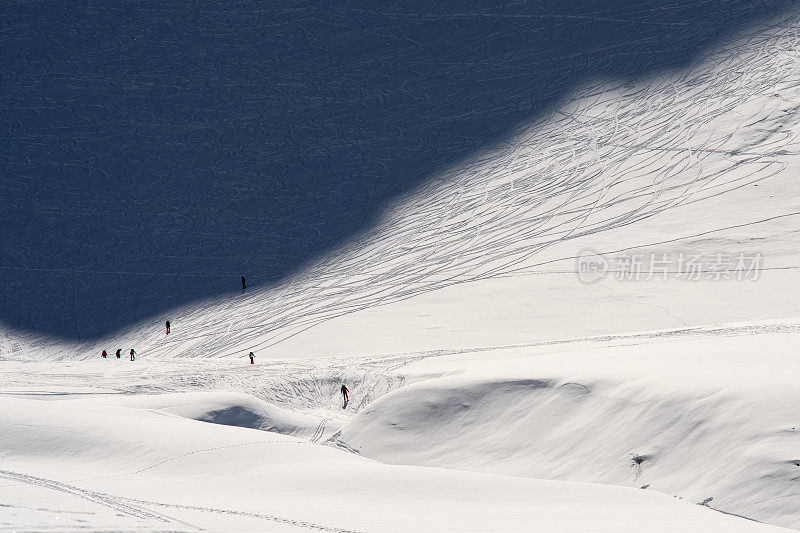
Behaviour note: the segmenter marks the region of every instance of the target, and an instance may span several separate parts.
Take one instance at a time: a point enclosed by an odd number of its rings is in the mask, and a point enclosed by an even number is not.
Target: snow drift
[[[474,356],[422,362],[406,368],[410,372],[439,372],[445,376],[418,382],[385,395],[360,412],[332,440],[382,462],[455,468],[547,479],[575,480],[637,487],[642,486],[699,503],[709,499],[711,507],[790,527],[800,527],[799,482],[800,401],[794,377],[800,369],[796,352],[800,337],[795,327],[794,333],[704,337],[630,345],[617,343],[584,343],[552,352],[548,349],[509,349],[504,353],[478,352]]]
[[[13,488],[10,507],[0,506],[0,518],[16,519],[19,506],[36,498],[67,503],[67,511],[39,506],[26,512],[44,528],[84,527],[89,519],[93,528],[188,531],[200,528],[231,531],[269,530],[274,531],[318,530],[344,533],[362,531],[530,531],[532,527],[558,532],[611,531],[636,531],[645,520],[650,531],[667,533],[676,531],[777,532],[781,529],[724,515],[654,492],[615,487],[528,479],[431,468],[390,466],[290,437],[243,428],[203,423],[160,413],[93,402],[52,401],[0,398],[2,462],[0,478],[5,486]]]
[[[322,419],[280,407],[247,394],[228,392],[198,392],[147,396],[115,402],[124,405],[155,410],[203,422],[254,429],[312,439],[320,426]]]

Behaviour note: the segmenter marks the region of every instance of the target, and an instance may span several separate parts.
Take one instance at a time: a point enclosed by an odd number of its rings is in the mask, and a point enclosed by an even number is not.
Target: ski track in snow
[[[249,512],[205,507],[164,503],[145,500],[139,500],[128,498],[119,498],[122,500],[141,504],[161,506],[172,508],[221,514],[260,519],[295,526],[306,529],[336,533],[362,533],[356,530],[344,529],[326,526],[303,521],[262,514]]]
[[[316,531],[324,531],[334,533],[361,533],[355,530],[337,528],[293,519],[260,513],[187,505],[175,504],[117,496],[105,493],[85,489],[66,483],[12,471],[0,470],[0,479],[4,479],[57,491],[76,496],[121,513],[150,522],[147,526],[147,531],[162,531],[164,526],[153,529],[153,523],[160,523],[168,525],[176,524],[184,527],[179,530],[170,527],[169,531],[190,531],[203,530],[203,528],[147,508],[152,506],[220,514],[259,519]]]
[[[156,394],[213,390],[243,392],[290,410],[314,411],[321,413],[319,425],[310,438],[313,443],[321,440],[328,422],[358,412],[381,396],[406,384],[408,379],[399,369],[415,362],[437,357],[496,352],[513,349],[545,347],[589,342],[598,343],[643,342],[709,336],[730,336],[777,333],[794,333],[800,331],[800,325],[791,322],[715,327],[691,327],[659,331],[595,336],[517,344],[429,350],[397,354],[305,360],[268,360],[256,365],[237,363],[227,358],[150,360],[136,366],[115,366],[116,360],[105,361],[105,367],[87,369],[80,366],[78,371],[38,364],[34,369],[26,363],[18,363],[0,368],[0,378],[3,384],[0,395],[53,399],[102,395],[121,395]],[[338,387],[346,381],[355,400],[343,413]],[[92,382],[93,390],[79,390]]]
[[[630,225],[676,207],[705,200],[769,178],[786,169],[786,157],[800,154],[800,145],[791,126],[800,109],[791,95],[800,93],[800,61],[796,52],[800,19],[796,15],[753,30],[711,52],[709,58],[689,68],[632,84],[587,86],[547,117],[502,145],[452,169],[390,207],[374,229],[275,288],[247,292],[222,304],[212,301],[175,311],[172,334],[165,338],[153,325],[140,325],[100,342],[74,343],[55,348],[50,341],[7,339],[1,352],[7,358],[93,359],[99,345],[137,346],[141,356],[206,358],[237,355],[252,350],[263,350],[327,320],[378,305],[383,305],[460,283],[530,272],[547,273],[535,259],[544,248],[572,239]],[[798,220],[799,211],[750,222],[755,225],[782,217]]]
[[[536,255],[549,247],[573,239],[631,225],[674,208],[710,199],[767,179],[787,169],[787,157],[800,155],[795,124],[800,113],[799,17],[794,15],[750,31],[712,51],[708,58],[686,69],[627,84],[604,82],[586,86],[547,117],[503,143],[451,169],[389,207],[375,228],[276,287],[248,292],[223,302],[210,301],[175,311],[169,338],[149,322],[98,342],[55,345],[53,340],[7,333],[0,340],[0,358],[8,361],[0,394],[24,397],[57,398],[85,395],[131,395],[204,390],[242,391],[289,409],[313,410],[321,420],[305,444],[331,445],[358,455],[328,427],[360,410],[379,397],[408,383],[400,368],[428,358],[591,341],[618,342],[711,335],[726,336],[799,331],[800,325],[786,324],[681,329],[640,334],[609,335],[520,344],[420,351],[401,354],[286,361],[260,359],[252,366],[229,359],[252,350],[264,350],[334,317],[394,302],[453,285],[496,277],[535,273],[574,275],[572,271],[542,269],[555,260],[539,261]],[[151,530],[189,531],[200,527],[156,511],[152,507],[252,518],[310,530],[345,532],[351,531],[268,514],[125,498],[19,472],[0,470],[0,479],[70,495],[144,521]],[[29,361],[97,359],[98,346],[112,347],[104,369],[24,368]],[[74,481],[132,476],[186,456],[255,443],[244,443],[201,449],[159,461],[135,471]],[[117,367],[112,352],[119,346],[135,346],[145,361],[133,367]],[[345,380],[357,400],[342,413],[337,387]],[[766,224],[776,219],[799,220],[800,212],[786,212],[738,226]],[[712,234],[718,230],[705,228],[695,235]],[[89,382],[94,390],[77,392]]]
[[[180,524],[184,532],[186,525],[193,530],[202,529],[193,525],[153,511],[137,505],[125,502],[118,498],[105,494],[84,489],[58,481],[43,478],[22,473],[4,470],[0,470],[0,478],[20,483],[69,494],[111,509],[120,513],[151,522],[166,524]],[[154,530],[147,527],[152,531],[164,530],[162,526]]]
[[[337,418],[352,415],[384,394],[405,385],[402,367],[427,359],[454,355],[485,354],[507,350],[586,343],[618,346],[705,337],[724,337],[799,333],[800,325],[792,322],[720,327],[696,327],[642,333],[585,337],[548,342],[423,351],[410,353],[349,359],[269,361],[261,365],[238,364],[228,359],[194,360],[150,360],[135,368],[123,367],[107,371],[116,361],[96,361],[59,364],[10,362],[3,366],[1,394],[24,397],[56,398],[81,397],[93,394],[129,395],[206,390],[237,390],[249,393],[286,408],[320,413],[320,422],[306,440],[282,439],[247,442],[197,449],[164,458],[135,470],[58,481],[11,470],[0,470],[0,477],[10,483],[1,484],[0,489],[27,484],[69,494],[142,520],[148,530],[186,531],[199,528],[193,524],[153,510],[152,507],[257,519],[310,530],[346,532],[350,530],[265,513],[131,498],[80,488],[82,482],[134,476],[191,456],[207,453],[212,461],[216,452],[227,449],[261,445],[304,446],[326,445],[360,456],[360,451],[340,438],[340,430],[326,437],[326,425]],[[338,387],[341,379],[347,379],[353,396],[360,399],[345,416],[341,412]],[[573,386],[587,389],[582,383],[564,382],[559,387]],[[79,390],[87,383],[92,383],[97,392]],[[68,389],[61,393],[46,392],[59,388]]]

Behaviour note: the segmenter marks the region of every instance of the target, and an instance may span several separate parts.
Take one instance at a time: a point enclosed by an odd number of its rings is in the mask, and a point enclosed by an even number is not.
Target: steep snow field
[[[690,66],[630,82],[591,79],[549,113],[498,144],[451,167],[388,206],[374,226],[279,284],[184,306],[92,341],[69,341],[5,327],[0,342],[0,528],[23,531],[296,531],[592,531],[737,532],[800,529],[800,298],[800,190],[797,185],[800,156],[800,16],[792,11],[718,43]],[[602,258],[607,272],[589,277],[578,261],[588,250]],[[636,276],[624,269],[623,256],[643,261]],[[342,409],[340,384],[350,387],[350,403]],[[701,257],[699,270],[689,272],[688,257]],[[173,323],[169,337],[162,330],[166,318]],[[138,360],[126,360],[132,346]]]
[[[606,228],[642,218],[675,203],[728,188],[714,169],[695,179],[710,154],[736,153],[731,163],[750,173],[772,174],[783,165],[778,153],[790,139],[768,133],[782,119],[774,106],[792,103],[787,87],[793,84],[792,35],[778,48],[763,31],[775,17],[791,17],[798,0],[589,0],[422,2],[317,3],[304,0],[216,2],[38,1],[0,1],[0,223],[1,321],[13,327],[69,339],[98,338],[184,305],[235,293],[240,274],[246,275],[251,288],[264,287],[308,267],[310,261],[328,262],[349,238],[358,243],[388,208],[383,235],[351,259],[361,275],[385,279],[387,263],[403,256],[448,276],[475,262],[461,247],[503,263],[519,259],[510,248],[572,234],[591,200],[608,186],[609,196],[596,207],[603,219],[616,203],[616,220],[587,220],[582,230]],[[404,265],[391,280],[413,293],[430,283]],[[415,216],[403,209],[394,224],[391,203],[417,188]],[[715,46],[722,52],[715,64],[684,77],[684,71],[713,54]],[[349,289],[338,259],[324,278]],[[718,115],[736,110],[733,127],[716,133]],[[576,109],[567,105],[584,86],[587,103]],[[501,219],[507,231],[488,231],[476,236],[476,226],[493,226]],[[736,126],[745,126],[752,138],[726,139]],[[751,31],[746,46],[728,44],[740,31]],[[660,80],[648,91],[649,80],[673,71],[680,73]],[[672,187],[691,180],[696,185],[684,191]],[[693,150],[692,162],[674,150]],[[640,204],[641,194],[662,196]],[[593,165],[599,155],[608,168]],[[447,237],[430,235],[438,227]]]
[[[800,254],[796,232],[800,219],[795,166],[800,156],[800,69],[796,43],[798,18],[794,12],[723,43],[694,65],[626,85],[604,80],[580,89],[547,117],[523,129],[503,143],[454,166],[387,208],[374,227],[282,283],[240,296],[216,299],[178,309],[96,341],[42,343],[42,337],[18,331],[4,349],[44,357],[85,358],[113,345],[132,345],[151,356],[217,357],[264,349],[279,357],[371,353],[500,344],[662,328],[800,316],[800,304],[786,288],[794,287]],[[762,253],[759,283],[712,283],[706,279],[690,283],[647,281],[620,284],[611,274],[599,284],[584,286],[576,282],[576,258],[585,250],[606,253],[737,255]],[[159,328],[165,318],[173,319],[174,335],[166,339]]]

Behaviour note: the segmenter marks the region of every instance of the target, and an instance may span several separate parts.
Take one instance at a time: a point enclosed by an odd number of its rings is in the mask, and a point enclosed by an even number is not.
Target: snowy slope
[[[0,439],[5,454],[0,472],[5,493],[12,488],[11,504],[0,508],[0,517],[6,524],[46,529],[106,528],[115,530],[188,531],[200,529],[235,531],[292,531],[306,529],[329,531],[529,531],[532,526],[546,531],[626,531],[647,519],[651,531],[780,531],[772,527],[731,517],[654,492],[577,483],[565,483],[428,468],[389,466],[297,439],[254,430],[208,424],[142,410],[83,403],[78,409],[71,401],[54,402],[5,398],[1,399],[4,430]]]
[[[599,82],[576,91],[556,111],[481,154],[461,161],[388,207],[374,228],[276,286],[173,310],[97,341],[69,344],[16,330],[2,352],[23,349],[40,357],[88,358],[105,348],[134,345],[142,355],[202,357],[237,355],[255,348],[279,356],[339,355],[500,344],[608,333],[799,316],[800,307],[790,291],[797,279],[800,208],[797,185],[800,83],[795,37],[798,16],[794,13],[755,27],[709,51],[706,58],[687,68],[668,72],[635,83]],[[576,258],[584,251],[648,253],[763,254],[759,283],[669,282],[619,283],[610,275],[601,284],[585,285],[576,280]],[[174,335],[166,339],[160,330],[165,318],[172,319]]]
[[[459,187],[437,198],[458,205],[457,192],[473,172],[464,167],[498,146],[511,146],[516,129],[566,118],[557,106],[572,98],[574,89],[610,79],[612,87],[692,65],[744,29],[793,12],[795,0],[647,0],[633,5],[627,0],[566,0],[451,3],[437,0],[398,7],[396,2],[375,0],[366,5],[287,0],[266,5],[258,0],[225,3],[203,0],[181,3],[106,1],[96,5],[77,0],[34,2],[0,2],[0,69],[3,73],[0,126],[0,231],[1,321],[11,327],[73,339],[97,338],[184,305],[233,294],[243,273],[252,287],[267,286],[326,257],[349,239],[358,239],[403,193],[455,176]],[[693,137],[692,148],[721,148],[690,116],[685,127],[669,129],[671,119],[632,124],[627,110],[618,109],[624,129],[605,128],[599,151],[628,152],[648,135],[659,133],[672,144],[683,142],[683,133]],[[559,203],[567,190],[602,187],[591,172],[579,176],[568,168],[557,178],[502,155],[512,165],[495,173],[494,182],[516,175],[518,189],[535,189]],[[592,136],[554,139],[551,130],[537,126],[561,153],[538,152],[539,165],[566,164],[583,153]],[[659,101],[679,112],[683,98],[707,99],[706,80],[694,78],[687,92],[679,85],[658,92]],[[761,84],[722,65],[710,81],[737,84],[727,103],[735,104]],[[424,222],[450,228],[449,237],[463,242],[462,225],[447,212],[439,211]],[[507,208],[516,211],[533,204],[527,193]],[[564,210],[560,222],[573,223],[578,212]],[[583,203],[580,192],[569,201],[577,208]],[[757,32],[751,42],[758,49],[764,42]]]
[[[247,530],[251,520],[288,520],[358,531],[445,530],[527,530],[532,517],[547,531],[625,531],[650,515],[664,531],[745,531],[757,524],[745,521],[728,523],[690,510],[698,503],[729,513],[789,527],[799,527],[797,480],[798,399],[795,382],[799,328],[795,322],[658,332],[524,346],[426,352],[386,357],[272,361],[257,365],[223,359],[142,361],[4,362],[0,379],[3,407],[2,469],[14,494],[11,523],[30,519],[21,511],[54,490],[132,506],[142,528],[155,529],[157,520],[178,519],[212,529]],[[348,383],[353,401],[347,412],[340,409],[336,384]],[[90,513],[94,525],[105,523],[102,510],[68,504],[67,509]],[[603,485],[562,485],[542,479],[599,483]],[[214,522],[211,509],[237,521]]]
[[[787,327],[770,326],[755,334],[737,328],[689,337],[666,334],[649,339],[642,337],[483,351],[432,358],[404,368],[411,376],[433,376],[385,395],[362,410],[333,438],[364,455],[388,463],[423,465],[473,470],[536,478],[574,480],[648,488],[699,502],[712,497],[714,508],[800,529],[799,488],[800,400],[794,378],[800,370],[800,325]]]
[[[0,523],[13,529],[175,530],[472,531],[641,531],[760,531],[800,528],[797,387],[800,301],[796,296],[800,272],[800,193],[796,180],[800,156],[800,53],[797,46],[798,11],[788,10],[711,44],[698,59],[645,77],[585,79],[545,114],[492,144],[453,160],[434,177],[388,204],[373,226],[274,285],[186,304],[91,340],[76,341],[5,326],[0,336]],[[613,263],[619,254],[763,257],[752,277],[716,280],[711,269],[688,281],[675,272],[626,281],[613,267],[601,280],[581,280],[576,259],[589,249]],[[137,350],[137,361],[98,358],[101,350]],[[351,390],[351,403],[343,410],[338,390],[344,382]],[[169,337],[162,330],[167,317],[173,324]],[[256,365],[245,357],[254,349]]]

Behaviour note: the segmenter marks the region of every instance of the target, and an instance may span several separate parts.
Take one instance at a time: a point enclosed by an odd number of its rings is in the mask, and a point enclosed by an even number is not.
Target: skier
[[[166,322],[166,334],[169,335],[170,333],[170,322],[168,319]]]
[[[347,405],[349,401],[348,392],[349,392],[347,387],[343,384],[342,383],[341,389],[341,393],[343,397],[344,403],[343,407],[344,409]]]
[[[242,290],[243,292],[247,290],[246,289],[245,277],[246,276],[242,275],[241,280],[242,286]]]
[[[130,360],[133,361],[135,360],[135,352],[133,348],[131,348],[130,353]]]
[[[254,353],[251,351],[249,354],[249,356],[251,364],[254,364]]]
[[[121,358],[121,349],[117,349],[116,354],[116,358],[119,359]]]
[[[103,350],[102,353],[102,358],[107,358],[107,354],[106,350]]]

